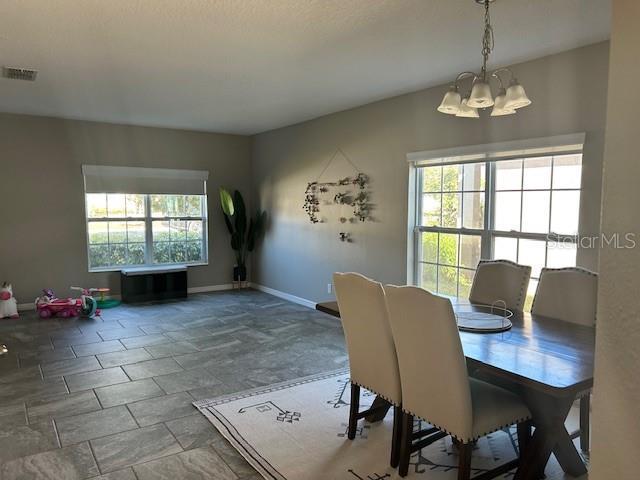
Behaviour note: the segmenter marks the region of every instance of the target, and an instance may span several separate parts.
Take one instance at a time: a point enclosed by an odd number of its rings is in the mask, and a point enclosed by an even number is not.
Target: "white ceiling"
[[[0,65],[32,67],[40,71],[35,83],[0,78],[0,111],[46,115],[112,122],[247,134],[268,130],[402,93],[446,82],[459,71],[479,68],[483,8],[468,0],[4,0],[0,1]],[[609,36],[610,0],[499,0],[491,7],[497,45],[491,62],[496,65],[525,60],[604,40]]]

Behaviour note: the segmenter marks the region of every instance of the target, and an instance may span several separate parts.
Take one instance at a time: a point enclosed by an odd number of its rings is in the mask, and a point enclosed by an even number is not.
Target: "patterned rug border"
[[[199,400],[192,403],[216,428],[260,475],[269,480],[287,480],[287,478],[278,471],[248,443],[228,419],[214,407],[237,400],[294,387],[330,378],[349,374],[349,367],[327,372],[298,378],[266,386],[251,389],[210,399]]]

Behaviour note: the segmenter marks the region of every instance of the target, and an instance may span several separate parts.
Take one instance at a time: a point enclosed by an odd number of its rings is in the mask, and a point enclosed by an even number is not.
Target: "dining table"
[[[520,311],[510,311],[511,329],[497,333],[484,333],[460,331],[460,337],[468,368],[472,375],[491,381],[517,392],[531,411],[534,430],[523,451],[514,476],[515,480],[529,480],[543,478],[545,467],[553,453],[561,467],[567,474],[576,477],[586,474],[587,470],[583,460],[565,426],[565,422],[575,400],[583,395],[588,395],[593,385],[595,338],[595,327],[586,326],[578,322],[574,323]],[[474,305],[463,299],[450,298],[454,312],[461,310],[467,311],[488,312],[488,306]],[[378,421],[384,418],[390,406],[383,398],[377,396],[371,409],[379,413],[366,418],[370,421]],[[340,318],[338,302],[318,302],[315,309]]]

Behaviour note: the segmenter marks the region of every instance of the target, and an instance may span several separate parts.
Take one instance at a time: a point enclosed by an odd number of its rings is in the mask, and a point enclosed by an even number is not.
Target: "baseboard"
[[[25,303],[17,304],[18,311],[24,311],[35,310],[35,302],[31,302],[33,303]]]
[[[252,283],[250,286],[255,289],[289,301],[315,310],[316,302],[306,299],[274,289],[258,284]]]
[[[197,287],[191,287],[187,289],[188,294],[202,293],[219,291],[230,290],[233,288],[233,284],[221,284],[217,285],[212,285]]]

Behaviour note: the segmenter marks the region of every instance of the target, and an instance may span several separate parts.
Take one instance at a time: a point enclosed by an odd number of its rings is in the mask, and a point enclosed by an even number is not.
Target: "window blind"
[[[200,195],[206,194],[206,183],[209,171],[195,170],[131,167],[88,165],[82,165],[86,193],[114,193],[137,194],[167,194]]]

